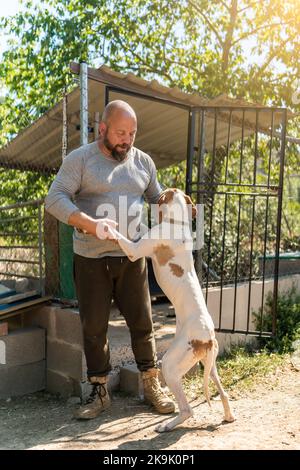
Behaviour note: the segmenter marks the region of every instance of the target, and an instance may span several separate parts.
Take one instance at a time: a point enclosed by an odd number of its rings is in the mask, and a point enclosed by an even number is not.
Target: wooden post
[[[45,258],[45,294],[50,295],[57,296],[59,292],[60,281],[59,252],[59,224],[58,220],[51,215],[45,210],[44,217],[44,236]]]

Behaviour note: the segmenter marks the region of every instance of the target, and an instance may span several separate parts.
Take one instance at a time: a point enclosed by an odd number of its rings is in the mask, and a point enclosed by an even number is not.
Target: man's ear
[[[105,122],[101,121],[100,120],[99,127],[99,135],[102,137],[105,133],[107,129],[107,126]]]
[[[192,218],[195,218],[197,214],[197,208],[192,201],[189,195],[184,195],[184,197],[186,201],[187,204],[191,204],[192,206]]]

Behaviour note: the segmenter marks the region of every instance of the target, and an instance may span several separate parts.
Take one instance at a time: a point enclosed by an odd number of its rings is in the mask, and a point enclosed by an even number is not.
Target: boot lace
[[[157,378],[150,378],[149,381],[150,388],[152,389],[152,393],[156,400],[159,401],[166,399],[167,397],[161,388],[159,382]]]
[[[103,407],[103,399],[106,395],[106,391],[105,384],[99,383],[94,383],[93,386],[92,392],[91,392],[89,397],[86,402],[86,404],[89,404],[94,402],[97,397],[98,396],[101,402],[101,403]]]

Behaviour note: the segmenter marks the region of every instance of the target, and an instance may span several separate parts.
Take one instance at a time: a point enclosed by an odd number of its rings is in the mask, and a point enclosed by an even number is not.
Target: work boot
[[[148,404],[152,404],[158,413],[164,414],[173,413],[175,410],[175,405],[173,401],[165,394],[161,388],[158,378],[158,369],[152,368],[146,371],[142,372],[142,376],[144,391],[144,399]]]
[[[84,405],[83,405],[77,410],[73,414],[76,419],[92,419],[99,416],[101,412],[105,410],[109,407],[111,403],[109,395],[107,389],[107,376],[103,377],[90,377],[89,381],[93,387],[89,397]]]

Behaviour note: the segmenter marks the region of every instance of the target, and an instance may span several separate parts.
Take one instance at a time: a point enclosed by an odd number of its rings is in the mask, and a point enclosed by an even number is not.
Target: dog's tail
[[[211,405],[208,386],[209,385],[209,381],[211,370],[213,366],[214,358],[214,345],[213,341],[210,341],[210,346],[207,351],[206,359],[204,369],[204,382],[203,380],[204,386],[204,393],[209,406],[211,407]]]

